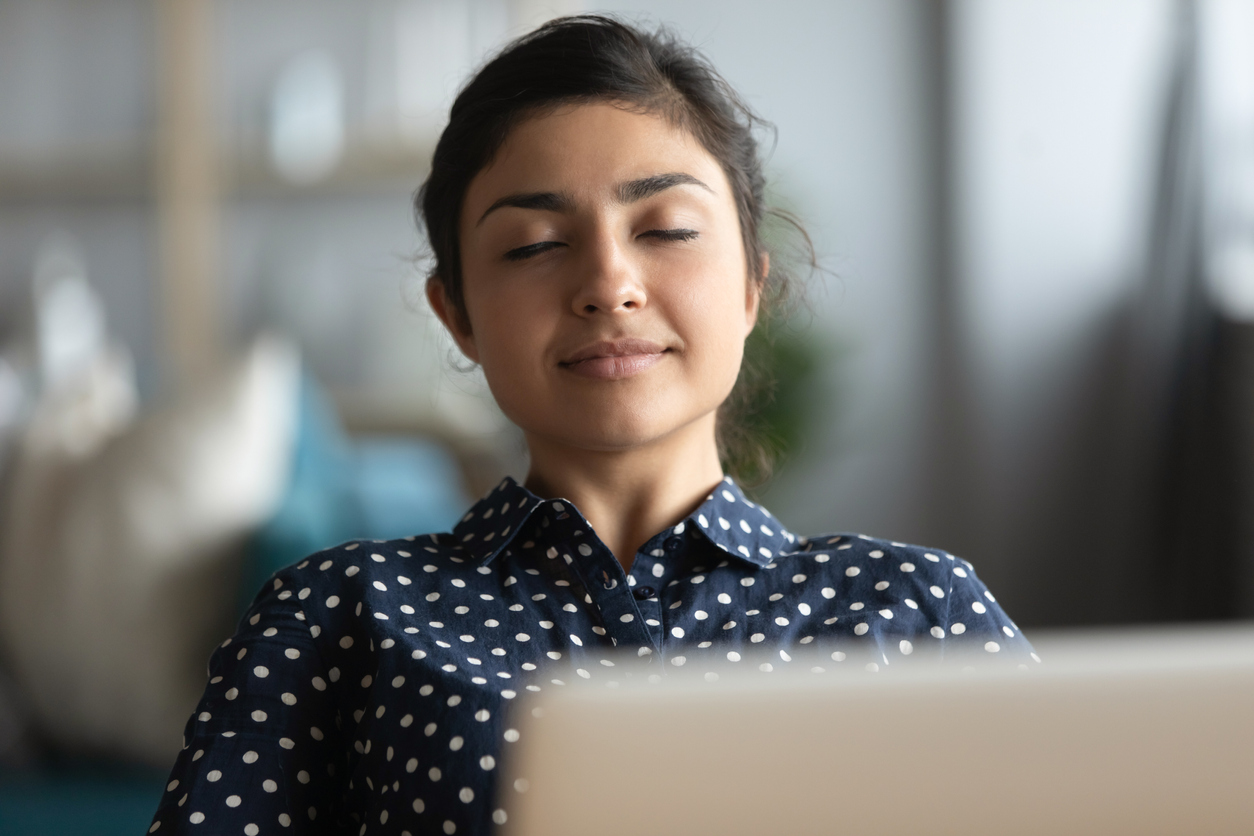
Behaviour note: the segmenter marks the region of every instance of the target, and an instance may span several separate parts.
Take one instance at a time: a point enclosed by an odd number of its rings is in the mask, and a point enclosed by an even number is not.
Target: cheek
[[[489,288],[475,287],[469,295],[468,311],[480,365],[492,391],[504,410],[509,402],[516,399],[519,391],[535,384],[547,342],[554,326],[554,305],[540,294],[523,286],[503,283]]]
[[[729,390],[739,373],[747,327],[744,300],[745,286],[743,282],[728,278],[729,271],[734,276],[738,265],[730,264],[726,271],[705,277],[703,281],[690,285],[687,291],[675,299],[676,309],[683,322],[683,336],[694,361],[694,372],[700,375],[699,385]]]

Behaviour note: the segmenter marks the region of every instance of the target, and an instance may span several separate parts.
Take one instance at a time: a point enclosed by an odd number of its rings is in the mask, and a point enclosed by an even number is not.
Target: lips
[[[578,350],[558,363],[561,368],[583,377],[604,380],[620,379],[635,375],[657,364],[669,350],[664,346],[647,340],[625,339],[593,343]]]

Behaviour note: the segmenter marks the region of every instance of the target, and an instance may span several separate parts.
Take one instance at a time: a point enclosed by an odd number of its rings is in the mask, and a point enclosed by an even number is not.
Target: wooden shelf
[[[262,140],[244,141],[236,153],[224,153],[219,156],[220,185],[222,198],[318,198],[331,196],[412,193],[427,175],[435,139],[411,143],[389,138],[352,137],[338,166],[325,178],[310,184],[294,184],[281,177],[270,162]],[[66,201],[147,200],[154,196],[153,151],[142,142],[127,143],[103,143],[64,147],[44,152],[15,154],[0,152],[0,204],[21,204]]]

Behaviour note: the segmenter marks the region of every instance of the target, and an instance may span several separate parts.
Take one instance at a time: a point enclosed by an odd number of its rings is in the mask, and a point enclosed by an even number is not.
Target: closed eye
[[[641,234],[639,237],[651,237],[666,241],[675,241],[679,242],[692,240],[698,237],[699,233],[695,230],[689,229],[661,229],[659,230],[650,230]]]
[[[503,257],[507,260],[512,261],[520,261],[556,248],[562,246],[566,246],[562,242],[554,241],[543,241],[510,250],[505,253]]]

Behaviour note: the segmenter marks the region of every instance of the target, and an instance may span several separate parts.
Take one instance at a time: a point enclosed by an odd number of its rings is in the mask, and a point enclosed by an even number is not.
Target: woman
[[[1031,649],[966,564],[950,555],[848,534],[799,539],[725,477],[720,461],[720,412],[737,381],[745,339],[777,288],[760,237],[763,182],[751,115],[714,71],[690,49],[664,34],[648,35],[608,18],[584,17],[555,21],[511,45],[470,82],[454,105],[419,202],[437,262],[428,284],[429,301],[466,356],[480,365],[501,408],[525,433],[532,462],[524,486],[507,479],[468,512],[453,532],[389,542],[355,542],[322,552],[278,574],[210,663],[210,680],[152,827],[165,832],[479,833],[508,820],[508,794],[494,795],[498,757],[519,735],[505,724],[504,710],[521,688],[560,687],[533,671],[560,663],[584,677],[601,676],[615,648],[657,668],[740,658],[741,651],[774,648],[785,665],[791,645],[841,639],[869,651],[870,667],[894,663],[918,648],[937,654],[959,636],[1020,663]]]

